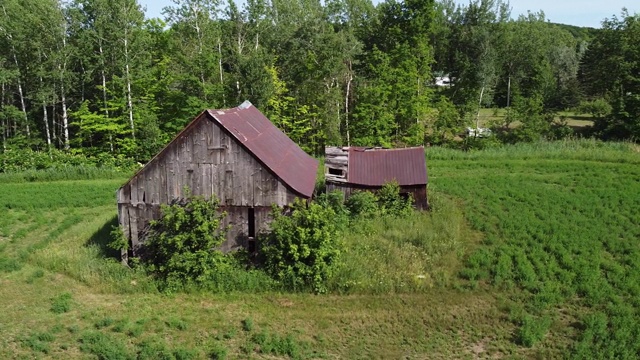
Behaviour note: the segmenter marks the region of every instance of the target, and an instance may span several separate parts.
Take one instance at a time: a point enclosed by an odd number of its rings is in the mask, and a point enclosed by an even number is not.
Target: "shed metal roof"
[[[318,161],[309,155],[281,131],[254,106],[250,102],[246,101],[238,107],[226,110],[208,110],[209,114],[239,142],[261,162],[293,190],[306,197],[311,197],[314,190],[318,165]]]
[[[354,184],[368,186],[381,186],[387,183],[395,180],[400,186],[419,185],[423,185],[427,184],[427,172],[424,148],[420,147],[393,149],[375,149],[353,148],[349,148],[348,161],[348,169],[347,182]]]

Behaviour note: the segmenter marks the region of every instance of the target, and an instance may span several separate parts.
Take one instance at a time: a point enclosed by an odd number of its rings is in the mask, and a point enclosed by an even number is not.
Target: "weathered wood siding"
[[[348,148],[336,147],[325,147],[325,167],[324,171],[325,175],[325,180],[334,182],[343,183],[347,182],[348,170]]]
[[[283,206],[293,202],[296,196],[282,181],[275,176],[227,132],[205,114],[198,120],[193,123],[176,139],[139,172],[124,186],[117,192],[119,220],[125,234],[129,236],[134,254],[141,243],[149,221],[159,217],[160,204],[167,204],[174,200],[185,197],[185,187],[188,187],[193,195],[201,195],[207,198],[216,195],[227,214],[226,223],[233,225],[222,250],[231,250],[244,245],[243,238],[248,233],[248,208],[255,208],[256,230],[264,228],[268,220],[268,210],[272,204]]]

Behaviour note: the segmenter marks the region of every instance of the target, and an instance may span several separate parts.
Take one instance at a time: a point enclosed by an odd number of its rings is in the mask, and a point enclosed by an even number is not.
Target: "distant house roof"
[[[256,108],[249,101],[245,102],[236,108],[224,110],[208,110],[209,115],[211,116],[251,153],[287,185],[293,190],[306,197],[311,197],[314,190],[319,161],[310,156],[280,130]]]
[[[347,182],[354,184],[368,186],[381,186],[389,182],[396,181],[400,186],[419,185],[427,184],[427,173],[424,147],[419,147],[396,149],[375,149],[353,148],[349,148]]]

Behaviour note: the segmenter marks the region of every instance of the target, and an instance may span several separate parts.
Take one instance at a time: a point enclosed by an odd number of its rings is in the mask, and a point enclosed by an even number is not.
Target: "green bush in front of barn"
[[[214,197],[207,199],[201,196],[188,195],[184,198],[169,205],[161,205],[161,218],[151,222],[139,262],[149,273],[154,275],[161,290],[170,292],[177,291],[207,290],[219,293],[238,291],[258,292],[271,290],[277,288],[277,283],[264,272],[247,266],[249,263],[247,253],[243,251],[226,254],[219,250],[220,245],[225,241],[227,229],[222,226],[226,213],[219,210],[219,200]],[[113,246],[118,246],[121,242],[116,236]]]
[[[226,231],[221,226],[225,213],[218,212],[219,202],[214,196],[208,200],[200,196],[187,196],[187,198],[169,205],[162,205],[160,218],[150,223],[150,230],[145,243],[143,254],[141,259],[150,271],[163,281],[170,288],[177,288],[189,284],[202,285],[209,281],[212,275],[217,272],[226,272],[231,265],[230,258],[217,249],[224,241]]]
[[[323,293],[327,291],[326,283],[332,274],[333,264],[341,252],[342,245],[338,236],[339,224],[337,213],[332,207],[317,203],[308,204],[298,199],[292,206],[288,215],[283,214],[281,209],[275,207],[272,213],[274,219],[270,226],[271,231],[263,235],[261,251],[264,269],[275,279],[279,281],[287,288],[294,290],[310,289],[317,293]]]

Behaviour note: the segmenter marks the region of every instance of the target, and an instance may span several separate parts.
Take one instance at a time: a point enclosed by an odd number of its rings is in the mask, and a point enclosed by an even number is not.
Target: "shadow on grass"
[[[108,245],[112,240],[111,232],[114,227],[118,226],[118,221],[117,216],[114,215],[111,219],[106,222],[101,228],[94,233],[88,241],[86,246],[97,246],[99,250],[101,255],[106,258],[113,258],[119,261],[121,255],[119,250],[112,249]]]

